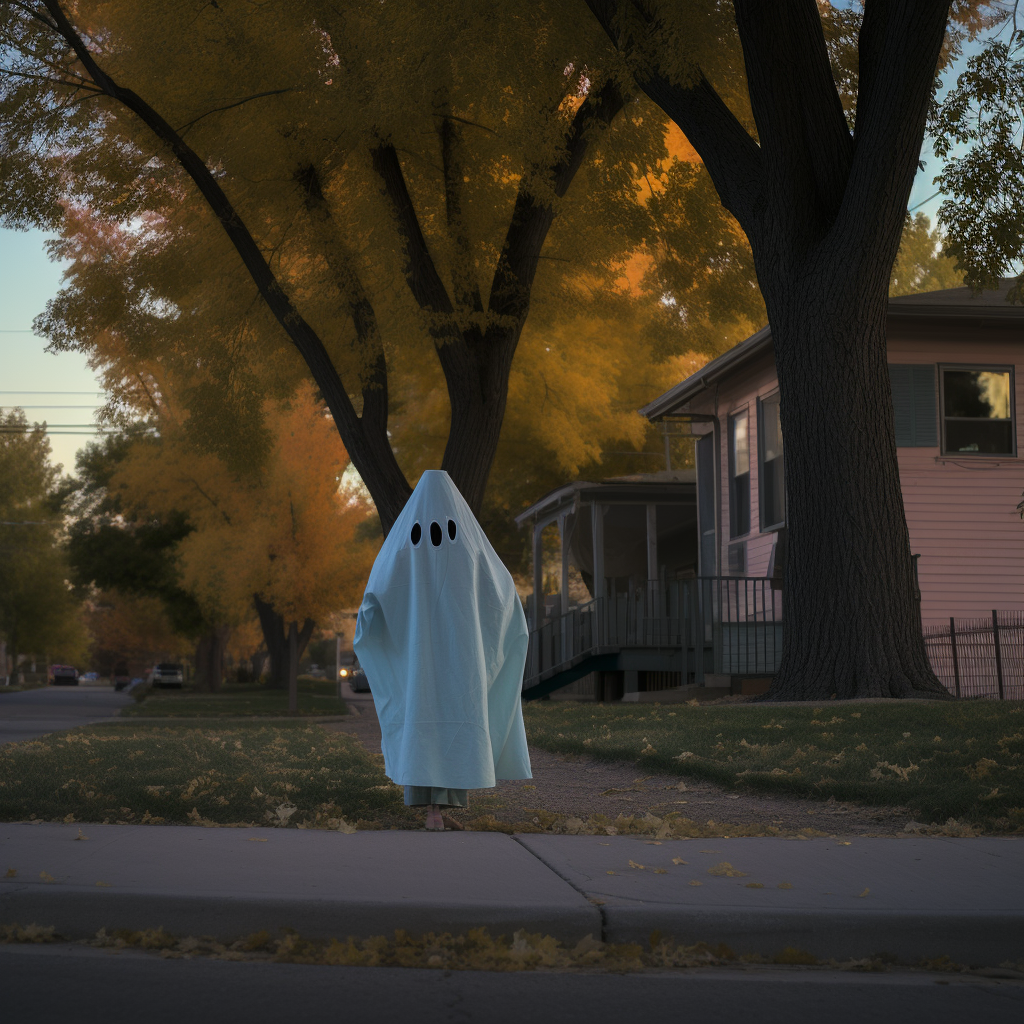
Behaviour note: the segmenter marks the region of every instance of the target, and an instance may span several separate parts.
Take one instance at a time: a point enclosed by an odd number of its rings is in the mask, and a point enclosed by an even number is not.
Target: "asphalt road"
[[[524,1020],[616,1024],[637,1019],[790,1024],[802,1022],[837,1024],[962,1024],[966,1020],[983,1020],[988,1024],[1016,1024],[1024,1018],[1024,982],[921,973],[863,974],[795,969],[717,970],[633,974],[448,972],[412,969],[332,967],[194,959],[171,960],[133,951],[116,952],[75,946],[0,946],[4,1024],[67,1024],[68,1020],[160,1024],[223,1024],[226,1020],[256,1024],[301,1019],[304,1024],[356,1020],[363,1024],[383,1022],[521,1024]]]
[[[89,686],[80,685],[43,688],[5,694],[0,686],[0,744],[34,739],[52,732],[100,721],[117,716],[121,708],[132,703],[132,697],[122,693],[115,693],[111,686]]]

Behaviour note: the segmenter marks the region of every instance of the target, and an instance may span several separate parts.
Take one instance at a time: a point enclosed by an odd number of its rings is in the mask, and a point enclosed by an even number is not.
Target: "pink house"
[[[888,319],[888,350],[893,399],[895,421],[902,488],[912,550],[917,559],[924,627],[948,624],[950,618],[981,618],[996,610],[1024,609],[1024,526],[1016,509],[1024,489],[1024,427],[1018,418],[1024,414],[1024,308],[1005,302],[1009,279],[997,290],[974,297],[966,287],[890,299]],[[765,577],[773,574],[784,555],[786,516],[784,442],[779,417],[778,387],[770,328],[764,328],[641,409],[652,422],[677,423],[696,435],[699,576]]]

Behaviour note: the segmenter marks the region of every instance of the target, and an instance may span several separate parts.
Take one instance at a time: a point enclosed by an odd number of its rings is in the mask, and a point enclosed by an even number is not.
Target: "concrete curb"
[[[65,938],[89,938],[101,928],[139,930],[163,927],[173,934],[235,939],[255,931],[293,928],[305,937],[340,938],[391,934],[398,928],[417,933],[488,928],[492,934],[511,934],[518,929],[549,934],[571,945],[602,930],[598,909],[516,842],[501,833],[339,832],[265,828],[223,829],[182,826],[81,826],[89,841],[76,841],[79,826],[0,824],[0,845],[6,866],[17,869],[15,878],[0,878],[0,923],[51,925]]]

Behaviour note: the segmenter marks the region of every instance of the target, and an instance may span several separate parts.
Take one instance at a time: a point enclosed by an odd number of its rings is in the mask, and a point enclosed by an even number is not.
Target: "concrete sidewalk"
[[[615,942],[649,940],[653,931],[682,943],[725,942],[739,953],[774,954],[791,945],[825,958],[849,959],[886,951],[908,962],[947,955],[957,962],[982,965],[1024,961],[1024,838],[793,840],[769,838],[649,841],[642,838],[388,831],[347,834],[311,830],[43,824],[0,824],[0,923],[51,925],[68,938],[89,937],[101,928],[164,928],[173,933],[233,939],[254,931],[293,928],[305,936],[364,937],[394,932],[459,931],[482,926],[499,935],[525,928],[574,943],[588,934]]]

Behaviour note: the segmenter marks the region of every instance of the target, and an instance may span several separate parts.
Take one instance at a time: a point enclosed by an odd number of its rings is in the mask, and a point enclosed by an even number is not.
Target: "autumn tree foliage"
[[[220,406],[255,414],[264,395],[247,381],[247,352],[272,376],[262,387],[283,398],[302,374],[311,373],[387,531],[423,463],[442,464],[478,512],[501,440],[513,369],[529,321],[534,349],[560,350],[565,372],[541,395],[536,374],[518,389],[531,395],[534,422],[553,416],[547,447],[563,423],[611,427],[615,443],[640,437],[637,386],[617,387],[617,368],[659,388],[665,359],[695,346],[693,331],[755,315],[760,306],[745,242],[729,218],[708,213],[700,200],[711,193],[700,166],[670,167],[664,115],[634,90],[623,92],[623,63],[582,6],[503,2],[284,4],[259,8],[231,0],[199,9],[184,0],[145,9],[135,4],[33,0],[8,9],[3,33],[14,60],[0,102],[10,123],[2,144],[8,221],[67,228],[66,217],[79,218],[95,233],[129,225],[137,237],[124,289],[94,266],[84,315],[97,315],[90,326],[55,309],[43,326],[58,348],[98,336],[112,304],[123,303],[122,345],[149,345],[153,359],[183,355],[176,339],[200,303],[225,325],[213,350],[202,349],[207,380],[198,386],[193,411]],[[657,275],[646,275],[642,303],[629,279],[630,257],[670,243],[665,218],[683,211],[693,193],[685,245],[674,245],[675,309],[662,305]],[[573,429],[555,459],[571,467],[594,455],[594,441]],[[579,366],[592,370],[593,409],[571,399]],[[39,124],[50,134],[46,153],[31,143]],[[725,73],[736,55],[708,55]],[[658,190],[672,191],[672,202],[645,201]],[[173,243],[188,235],[188,259]],[[712,276],[721,288],[694,287]]]
[[[294,683],[297,661],[317,624],[339,608],[357,605],[378,545],[371,531],[362,529],[370,511],[357,491],[338,489],[349,461],[335,429],[309,385],[302,385],[290,400],[268,403],[264,418],[269,437],[267,455],[257,467],[235,468],[222,456],[196,449],[165,403],[158,439],[137,442],[111,482],[126,506],[140,515],[168,516],[183,512],[191,529],[175,546],[181,586],[195,598],[207,621],[217,623],[223,631],[242,626],[257,613],[271,661],[271,676],[278,685]]]
[[[26,654],[82,665],[89,649],[81,615],[81,603],[72,590],[59,506],[60,469],[49,462],[50,448],[43,426],[30,424],[20,408],[0,414],[0,642],[16,673],[19,655]],[[0,664],[0,675],[7,675],[6,657]]]

